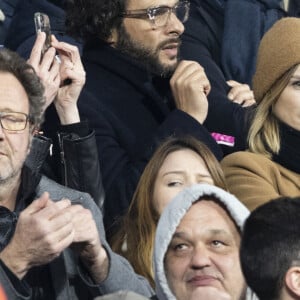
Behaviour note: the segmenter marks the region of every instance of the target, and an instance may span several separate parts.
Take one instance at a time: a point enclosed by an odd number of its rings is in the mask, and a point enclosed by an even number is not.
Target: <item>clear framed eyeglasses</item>
[[[169,18],[170,20],[171,13],[174,13],[180,22],[184,23],[188,20],[189,14],[190,5],[189,1],[181,1],[172,7],[167,6],[163,6],[151,7],[146,9],[132,10],[128,10],[123,13],[120,17],[126,18],[149,19],[152,24],[155,28],[158,27],[163,27],[167,25]]]

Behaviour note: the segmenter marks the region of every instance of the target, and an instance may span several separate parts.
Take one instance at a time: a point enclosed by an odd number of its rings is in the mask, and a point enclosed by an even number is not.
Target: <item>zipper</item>
[[[60,159],[61,163],[62,175],[63,176],[62,181],[66,187],[68,185],[67,178],[67,172],[65,156],[64,149],[64,135],[62,133],[58,133],[58,139],[60,151]]]

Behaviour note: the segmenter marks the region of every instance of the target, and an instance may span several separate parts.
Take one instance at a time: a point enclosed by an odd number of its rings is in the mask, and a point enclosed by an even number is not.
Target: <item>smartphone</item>
[[[48,15],[40,12],[37,12],[34,14],[34,18],[36,33],[43,32],[45,32],[46,35],[46,39],[42,50],[42,56],[51,46],[51,32],[50,21]]]

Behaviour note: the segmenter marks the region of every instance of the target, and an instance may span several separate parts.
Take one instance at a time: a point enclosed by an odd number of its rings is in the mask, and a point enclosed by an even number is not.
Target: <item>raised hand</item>
[[[171,88],[175,102],[176,107],[181,110],[185,112],[197,120],[201,124],[205,121],[208,111],[208,105],[207,96],[210,91],[210,84],[207,78],[203,68],[196,62],[192,61],[181,61],[179,64],[170,81]]]
[[[54,47],[50,47],[45,53],[42,57],[42,51],[46,36],[44,32],[37,33],[37,37],[29,58],[27,63],[31,64],[40,78],[44,86],[45,90],[44,97],[45,95],[45,102],[44,111],[52,103],[56,96],[61,82],[60,75],[60,66],[59,62],[55,57],[56,51]]]
[[[62,124],[66,124],[78,122],[80,121],[79,117],[79,113],[77,107],[77,102],[81,91],[85,83],[85,72],[81,60],[79,51],[77,47],[64,42],[60,42],[52,35],[52,45],[56,50],[58,52],[61,63],[60,66],[60,86],[56,97],[54,103],[59,116],[60,120]]]

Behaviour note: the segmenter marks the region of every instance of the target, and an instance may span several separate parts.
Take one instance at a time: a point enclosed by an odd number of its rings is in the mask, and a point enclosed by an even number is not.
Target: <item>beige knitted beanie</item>
[[[300,18],[292,18],[284,18],[276,22],[271,28],[263,37],[260,44],[257,58],[256,71],[253,78],[253,89],[257,103],[259,103],[274,83],[292,67],[300,63]]]

